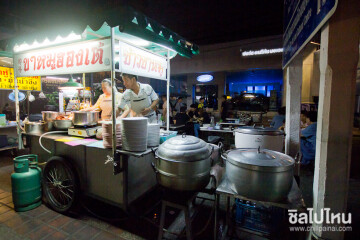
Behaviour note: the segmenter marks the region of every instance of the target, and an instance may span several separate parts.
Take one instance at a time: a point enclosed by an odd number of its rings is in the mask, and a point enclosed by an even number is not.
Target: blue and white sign
[[[209,82],[213,80],[213,76],[209,74],[203,74],[205,75],[201,75],[197,77],[197,81],[200,82]]]
[[[302,49],[335,12],[339,0],[284,0],[284,24],[285,30],[283,38],[283,68],[285,68],[290,62]]]

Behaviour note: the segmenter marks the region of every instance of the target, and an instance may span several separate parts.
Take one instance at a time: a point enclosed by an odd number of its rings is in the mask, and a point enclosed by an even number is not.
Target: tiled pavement
[[[142,239],[137,236],[105,222],[93,218],[87,217],[73,218],[58,213],[48,208],[43,204],[37,208],[26,212],[15,212],[13,206],[11,193],[0,189],[0,239],[12,240],[13,239],[32,239],[36,240],[49,239],[54,240],[59,239],[90,240],[94,239],[98,240],[115,239]]]

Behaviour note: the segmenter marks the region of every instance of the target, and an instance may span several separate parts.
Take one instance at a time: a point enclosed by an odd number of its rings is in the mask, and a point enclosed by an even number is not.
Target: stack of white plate
[[[154,147],[159,145],[160,141],[160,125],[158,124],[148,124],[148,129],[147,146],[150,147]]]
[[[132,118],[125,118],[121,120],[121,126],[122,146],[123,150],[138,152],[145,151],[147,148],[147,135],[148,131],[147,129],[148,125],[148,121],[147,118],[143,117],[136,117]]]
[[[102,130],[103,144],[105,148],[112,148],[112,121],[102,121]],[[121,128],[120,123],[116,123],[116,145],[117,147],[121,146],[122,141],[121,136]]]

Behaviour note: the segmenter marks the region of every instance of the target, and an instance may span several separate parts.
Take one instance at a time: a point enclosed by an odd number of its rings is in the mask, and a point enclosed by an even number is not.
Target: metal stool
[[[170,191],[166,191],[163,198],[162,203],[160,222],[158,237],[158,240],[162,240],[164,232],[168,229],[164,229],[166,209],[166,207],[172,207],[184,211],[185,220],[186,236],[188,240],[193,239],[193,235],[191,227],[191,223],[190,208],[193,204],[195,207],[195,202],[196,198],[207,200],[212,200],[205,198],[197,196],[200,192],[210,194],[214,194],[215,196],[216,182],[217,182],[215,177],[211,175],[212,182],[210,180],[209,187],[212,183],[214,185],[210,189],[206,188],[198,192],[184,192]],[[171,234],[176,234],[174,233],[168,232]]]
[[[165,219],[166,207],[171,207],[179,209],[183,211],[184,211],[186,228],[186,235],[188,240],[194,239],[192,237],[190,211],[191,202],[195,199],[197,194],[194,195],[194,196],[189,199],[184,203],[177,203],[170,201],[166,200],[162,200],[162,205],[160,223],[159,231],[158,236],[158,240],[164,239],[163,238],[163,234],[165,229],[164,228]]]

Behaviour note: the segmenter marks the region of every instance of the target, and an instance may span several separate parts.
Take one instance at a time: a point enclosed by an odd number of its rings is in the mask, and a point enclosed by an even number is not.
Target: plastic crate
[[[241,227],[268,235],[278,231],[282,224],[281,223],[285,220],[284,213],[283,209],[276,207],[268,207],[256,204],[252,202],[239,199],[236,199],[235,204],[236,211],[235,212],[235,220],[238,226]]]
[[[177,131],[171,131],[167,132],[167,131],[160,130],[160,144],[161,144],[167,140],[171,138],[176,136],[177,135]]]

